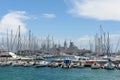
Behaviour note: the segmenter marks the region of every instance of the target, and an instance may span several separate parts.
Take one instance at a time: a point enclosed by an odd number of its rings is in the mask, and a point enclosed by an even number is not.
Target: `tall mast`
[[[49,51],[50,47],[50,43],[49,36],[48,34],[47,41],[47,51]]]
[[[110,55],[110,45],[109,38],[109,34],[108,32],[107,44],[107,55]]]
[[[98,38],[98,34],[96,32],[95,39],[95,52],[97,56],[99,52],[98,51],[98,43],[99,45]]]
[[[28,45],[28,49],[30,52],[31,44],[31,30],[29,30],[29,40]]]
[[[19,28],[18,39],[18,47],[17,48],[19,52],[21,48],[21,40],[20,29],[20,24],[19,26],[18,30]]]
[[[52,48],[54,48],[54,40],[52,35]]]
[[[7,47],[9,53],[9,43],[8,32],[8,28],[7,31]]]
[[[106,51],[106,33],[104,31],[104,46],[103,44],[104,48],[103,46],[104,52],[105,55]]]
[[[11,42],[10,47],[11,45],[11,52],[12,50],[12,44],[13,40],[12,42],[13,35],[13,31],[11,29],[11,39],[10,44]]]
[[[31,30],[29,30],[29,34],[28,37],[29,35],[28,40],[28,52],[30,56],[31,54],[31,50],[30,52],[31,48]]]
[[[103,40],[102,33],[103,35],[102,30],[102,26],[100,24],[100,54],[103,54]]]

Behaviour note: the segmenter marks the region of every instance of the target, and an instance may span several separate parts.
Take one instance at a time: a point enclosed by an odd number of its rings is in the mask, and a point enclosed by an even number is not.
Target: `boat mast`
[[[29,54],[31,55],[31,50],[30,52],[31,48],[31,30],[29,30],[29,36],[28,47]]]
[[[109,34],[108,32],[107,44],[107,55],[110,56],[110,45],[109,38]]]
[[[99,54],[99,41],[98,34],[96,32],[95,39],[95,53],[97,57]]]
[[[8,28],[7,31],[7,49],[9,53],[9,43],[8,32]]]
[[[12,50],[12,45],[13,39],[12,41],[13,35],[13,31],[11,29],[11,39],[10,43],[11,41],[10,47],[11,45],[11,52]]]
[[[103,49],[103,55],[105,55],[106,51],[106,33],[104,31],[104,38]]]
[[[104,32],[102,26],[100,24],[100,52],[103,56],[103,34]]]
[[[21,39],[20,30],[20,26],[19,24],[19,28],[18,39],[18,44],[17,49],[21,55],[21,50],[20,52],[21,46]]]

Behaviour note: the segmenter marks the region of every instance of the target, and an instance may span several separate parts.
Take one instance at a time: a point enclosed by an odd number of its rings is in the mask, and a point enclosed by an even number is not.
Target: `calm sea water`
[[[68,69],[56,68],[42,67],[42,68],[26,67],[16,67],[8,66],[10,67],[6,66],[8,67],[0,67],[0,80],[120,80],[120,70],[107,70],[101,69],[95,70],[88,68],[81,68],[83,69],[77,68]]]

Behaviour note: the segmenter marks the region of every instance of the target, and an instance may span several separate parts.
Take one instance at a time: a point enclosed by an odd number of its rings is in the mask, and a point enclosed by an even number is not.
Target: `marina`
[[[119,6],[120,8],[120,0],[15,0],[11,1],[7,0],[0,0],[0,80],[120,80],[120,18],[120,11]]]
[[[11,52],[10,51],[10,55],[12,55],[12,57],[10,58],[3,58],[5,59],[0,58],[0,67],[4,66],[8,67],[6,66],[19,67],[36,67],[34,68],[47,67],[55,68],[57,67],[70,69],[73,68],[81,68],[81,69],[86,67],[90,67],[92,69],[107,69],[111,70],[118,69],[120,68],[119,66],[120,64],[120,60],[116,59],[112,60],[112,57],[110,58],[105,59],[101,57],[100,59],[100,57],[97,59],[91,59],[87,57],[78,56],[74,55],[66,55],[58,57],[59,56],[55,57],[49,57],[49,58],[47,57],[41,60],[40,58],[40,60],[31,58],[26,58],[26,59],[23,57],[20,58],[20,57],[15,54]],[[16,56],[18,57],[13,57]]]
[[[20,31],[20,25],[18,28],[18,34],[14,35],[15,39],[14,40],[16,41],[13,41],[13,39],[7,36],[7,42],[4,43],[4,42],[1,43],[0,52],[0,72],[1,70],[0,76],[1,74],[0,79],[2,80],[6,80],[6,77],[11,79],[14,80],[40,80],[65,80],[63,79],[70,80],[96,80],[104,80],[104,78],[107,80],[119,80],[120,76],[119,77],[120,67],[120,58],[119,49],[118,52],[111,52],[112,48],[110,49],[109,33],[106,35],[101,34],[100,36],[104,37],[104,39],[98,36],[95,36],[94,47],[91,48],[91,45],[90,48],[91,49],[81,49],[77,47],[74,43],[75,42],[70,41],[69,43],[66,41],[64,41],[63,45],[58,43],[55,44],[53,38],[53,36],[50,40],[50,36],[47,36],[45,40],[40,40],[31,36],[31,31],[29,31],[29,35],[26,39],[26,40],[22,40],[23,36],[22,38]],[[27,42],[25,44],[24,42],[27,40]],[[42,42],[42,43],[39,42],[43,41]],[[114,77],[111,76],[115,75],[114,76]],[[7,74],[9,75],[4,75]],[[11,39],[11,43],[10,41]]]
[[[32,37],[31,30],[29,30],[29,34],[24,40],[23,37],[21,34],[21,27],[19,24],[18,29],[16,35],[12,35],[12,30],[11,33],[11,38],[9,35],[7,30],[7,37],[6,42],[2,41],[4,40],[4,35],[1,39],[0,54],[0,65],[2,66],[6,66],[10,65],[15,66],[22,66],[27,67],[31,66],[42,67],[46,66],[51,67],[71,68],[78,68],[87,67],[91,67],[91,65],[93,69],[102,68],[109,69],[113,69],[117,67],[119,67],[120,62],[120,58],[119,49],[118,52],[112,52],[113,49],[111,48],[110,41],[110,37],[109,33],[105,34],[104,32],[101,32],[101,30],[103,30],[101,26],[100,25],[100,35],[95,35],[95,41],[92,43],[90,43],[95,45],[91,48],[91,44],[90,47],[90,49],[81,49],[76,46],[73,41],[70,41],[69,43],[65,40],[63,43],[63,45],[58,43],[59,44],[55,43],[53,37],[50,38],[49,34],[45,39],[46,40],[39,40],[39,37],[37,40],[37,37],[33,36]],[[45,61],[46,58],[53,58],[53,60],[51,59],[51,61]],[[28,41],[25,43],[23,42]],[[59,58],[60,56],[61,58],[61,59]],[[57,58],[58,56],[58,60]],[[93,48],[95,49],[92,49]]]

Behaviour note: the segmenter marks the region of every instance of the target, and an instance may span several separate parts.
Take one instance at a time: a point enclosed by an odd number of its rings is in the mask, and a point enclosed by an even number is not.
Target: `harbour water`
[[[116,70],[111,70],[99,69],[83,68],[77,68],[65,69],[61,68],[57,67],[59,68],[42,67],[38,68],[32,67],[17,67],[7,66],[5,67],[0,67],[0,80],[120,80],[120,70],[114,69]]]

